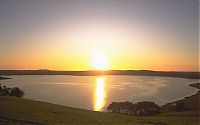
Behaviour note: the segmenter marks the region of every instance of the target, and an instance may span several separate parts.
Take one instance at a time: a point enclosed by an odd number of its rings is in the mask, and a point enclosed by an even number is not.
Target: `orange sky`
[[[198,4],[193,1],[181,1],[177,0],[171,1],[159,1],[155,0],[149,1],[141,1],[137,0],[133,1],[105,1],[103,0],[98,2],[86,0],[83,2],[79,0],[75,2],[66,0],[57,2],[55,1],[47,2],[43,1],[21,1],[16,2],[14,1],[0,1],[0,17],[2,17],[0,23],[0,69],[41,69],[64,70],[92,70],[100,68],[104,69],[123,70],[132,70],[137,69],[144,70],[162,70],[185,71],[199,71],[199,56],[198,23]],[[97,52],[101,53],[103,57],[92,57]]]

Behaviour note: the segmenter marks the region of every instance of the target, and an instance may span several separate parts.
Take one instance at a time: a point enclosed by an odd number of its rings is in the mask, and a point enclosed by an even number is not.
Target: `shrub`
[[[24,96],[24,92],[17,87],[13,87],[15,88],[12,88],[9,94],[9,96],[22,97]]]
[[[22,97],[24,96],[24,92],[20,89],[17,87],[12,88],[8,88],[5,86],[1,87],[1,84],[0,87],[0,96],[9,96]]]

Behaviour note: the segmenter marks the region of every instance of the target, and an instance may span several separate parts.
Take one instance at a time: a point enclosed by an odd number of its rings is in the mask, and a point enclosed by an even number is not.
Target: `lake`
[[[116,75],[94,76],[81,76],[59,75],[19,75],[15,76],[6,76],[12,78],[7,80],[2,80],[2,85],[6,85],[8,87],[18,87],[25,92],[25,98],[33,99],[53,103],[68,106],[98,111],[105,111],[107,106],[114,101],[129,101],[135,103],[139,101],[153,101],[160,105],[176,100],[195,93],[198,90],[187,85],[191,83],[197,82],[199,81],[194,79],[176,78],[165,77],[151,76],[134,76]]]

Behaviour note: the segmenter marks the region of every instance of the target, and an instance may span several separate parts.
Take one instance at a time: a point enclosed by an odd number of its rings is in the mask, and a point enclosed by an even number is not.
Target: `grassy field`
[[[196,115],[187,115],[187,113],[180,115],[175,114],[167,115],[162,115],[150,117],[144,117],[128,116],[110,113],[101,112],[97,112],[81,109],[63,106],[58,105],[44,102],[36,101],[20,98],[0,96],[0,121],[1,125],[7,124],[14,125],[40,125],[42,124],[61,125],[73,124],[78,125],[89,125],[87,124],[96,125],[94,124],[103,125],[199,125],[198,116]]]

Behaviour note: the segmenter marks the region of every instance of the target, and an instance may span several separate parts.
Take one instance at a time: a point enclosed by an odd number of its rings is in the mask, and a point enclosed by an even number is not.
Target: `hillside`
[[[89,125],[87,124],[95,125],[93,124],[112,125],[156,125],[189,125],[187,124],[194,125],[198,125],[198,117],[194,115],[187,115],[187,113],[183,115],[173,115],[167,116],[163,115],[150,117],[144,117],[128,116],[116,114],[100,112],[97,112],[81,109],[69,107],[52,104],[45,102],[36,101],[20,98],[0,96],[0,121],[2,125],[4,124],[21,125],[33,125],[50,124],[55,125],[78,124],[80,125],[85,124]]]
[[[200,90],[198,90],[195,94],[185,97],[182,99],[168,103],[162,106],[161,105],[162,112],[169,112],[178,111],[180,112],[189,110],[192,111],[190,110],[195,111],[200,111]],[[200,89],[200,83],[192,83],[194,84],[189,84],[189,86],[199,89]]]

